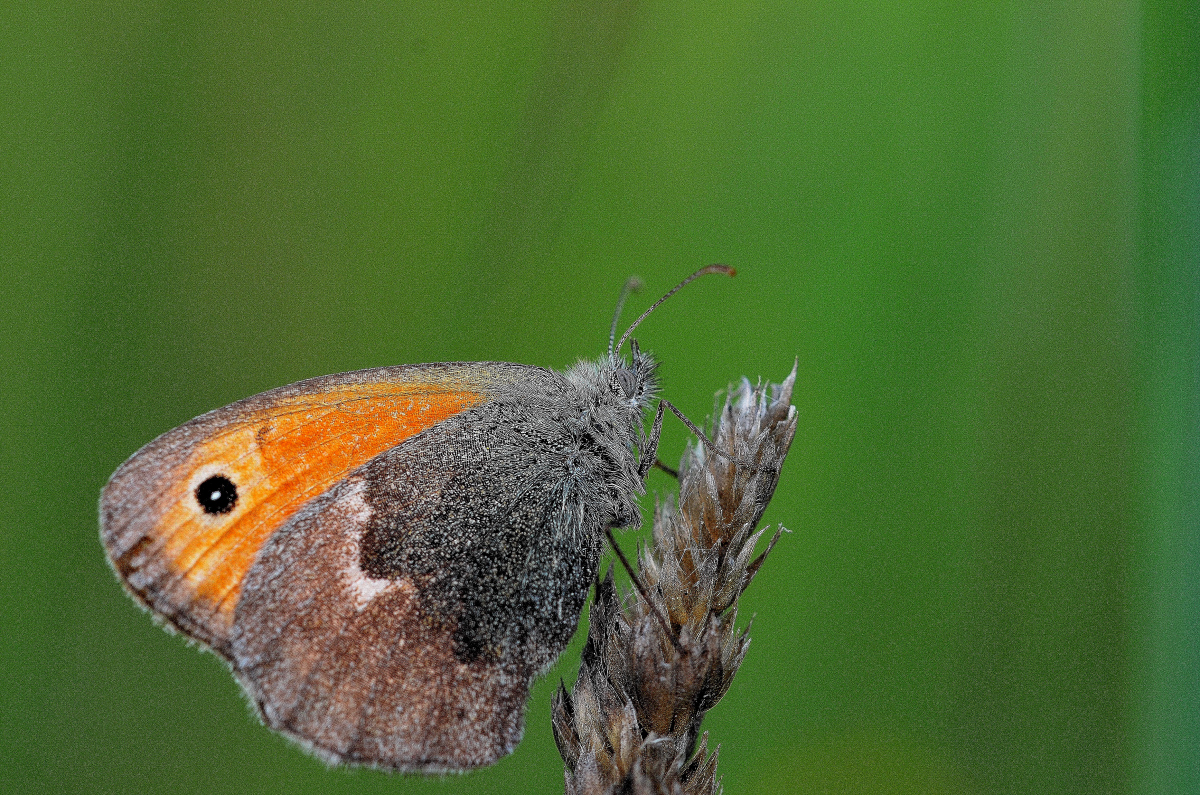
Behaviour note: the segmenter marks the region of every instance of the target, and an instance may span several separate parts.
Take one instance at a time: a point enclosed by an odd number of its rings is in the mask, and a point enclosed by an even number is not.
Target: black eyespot
[[[196,488],[195,495],[198,502],[205,512],[211,514],[222,514],[227,513],[233,509],[237,502],[238,496],[237,490],[233,482],[223,475],[214,475],[205,480]]]

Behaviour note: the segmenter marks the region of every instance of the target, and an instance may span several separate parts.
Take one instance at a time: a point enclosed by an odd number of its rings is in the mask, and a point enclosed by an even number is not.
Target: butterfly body
[[[459,770],[490,763],[517,745],[530,681],[554,661],[573,634],[599,559],[604,529],[637,523],[647,457],[654,454],[642,431],[643,414],[657,388],[654,360],[635,349],[631,362],[609,356],[559,371],[494,362],[399,366],[311,379],[234,403],[169,431],[140,450],[115,472],[101,496],[101,535],[110,561],[129,591],[160,618],[225,658],[267,722],[329,760],[408,770]]]

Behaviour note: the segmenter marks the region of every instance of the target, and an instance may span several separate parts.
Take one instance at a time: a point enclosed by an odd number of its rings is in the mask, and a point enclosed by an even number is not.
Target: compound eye
[[[618,370],[616,373],[616,379],[619,386],[625,397],[630,399],[634,397],[637,391],[637,387],[636,378],[633,372],[629,370]]]

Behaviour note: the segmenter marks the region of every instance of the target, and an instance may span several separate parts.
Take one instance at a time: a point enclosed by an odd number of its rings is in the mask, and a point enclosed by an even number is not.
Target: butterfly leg
[[[666,473],[677,480],[679,476],[678,470],[670,467],[656,457],[653,462],[653,466]]]
[[[605,532],[610,545],[629,575],[636,589],[643,600],[648,606],[666,632],[677,652],[682,656],[686,653],[679,640],[675,631],[656,603],[652,600],[646,587],[638,574],[633,568],[616,541],[611,526],[606,526]]]

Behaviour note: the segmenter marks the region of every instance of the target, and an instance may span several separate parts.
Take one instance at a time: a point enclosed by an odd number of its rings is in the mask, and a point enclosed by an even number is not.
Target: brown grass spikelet
[[[624,596],[618,593],[611,570],[597,584],[578,678],[570,693],[561,684],[551,709],[554,735],[565,764],[567,795],[600,795],[604,793],[663,793],[696,795],[721,791],[716,775],[717,749],[708,750],[708,736],[699,729],[704,716],[726,692],[749,647],[748,628],[737,628],[737,603],[785,528],[778,527],[761,555],[752,555],[765,530],[756,528],[777,484],[782,464],[795,433],[797,420],[791,397],[797,368],[782,382],[755,388],[746,380],[729,392],[709,434],[717,454],[698,441],[686,450],[679,471],[679,493],[656,504],[651,545],[640,551],[637,572],[653,607],[636,590]]]

